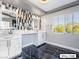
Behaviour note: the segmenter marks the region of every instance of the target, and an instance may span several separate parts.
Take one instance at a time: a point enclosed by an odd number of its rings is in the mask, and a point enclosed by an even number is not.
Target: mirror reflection
[[[16,27],[16,16],[14,16],[14,13],[9,12],[5,13],[7,12],[2,12],[2,25],[1,23],[2,27],[1,29],[10,29],[8,30],[12,29],[15,29]],[[8,14],[7,15],[7,13],[8,13]]]

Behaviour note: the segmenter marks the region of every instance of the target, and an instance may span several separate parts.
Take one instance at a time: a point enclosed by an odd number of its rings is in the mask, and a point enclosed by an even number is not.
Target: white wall
[[[79,6],[77,6],[67,9],[57,12],[47,15],[46,15],[42,17],[45,18],[47,22],[46,27],[47,25],[47,37],[46,42],[55,43],[55,44],[64,46],[72,48],[79,50],[79,34],[67,34],[69,33],[61,34],[56,34],[50,31],[50,24],[51,24],[53,20],[52,20],[54,16],[57,16],[71,13],[79,11]]]

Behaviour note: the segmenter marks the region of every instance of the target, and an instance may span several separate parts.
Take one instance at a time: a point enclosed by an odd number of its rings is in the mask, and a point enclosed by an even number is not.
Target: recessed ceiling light
[[[45,4],[49,3],[48,2],[48,0],[40,0],[40,3]]]

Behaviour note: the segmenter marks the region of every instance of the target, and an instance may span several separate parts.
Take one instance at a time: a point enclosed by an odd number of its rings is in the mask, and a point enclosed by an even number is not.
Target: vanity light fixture
[[[48,0],[40,0],[40,3],[45,4],[49,3],[48,2]]]

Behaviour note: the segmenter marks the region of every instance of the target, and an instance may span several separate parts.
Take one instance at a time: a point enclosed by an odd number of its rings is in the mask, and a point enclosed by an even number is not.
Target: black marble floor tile
[[[31,46],[27,47],[26,48],[23,48],[22,52],[23,51],[23,54],[27,54],[28,52],[30,52],[29,47],[30,47],[32,53],[33,52],[32,54],[34,54],[34,55],[31,55],[31,57],[33,57],[36,56],[34,59],[62,59],[60,58],[60,54],[77,54],[77,58],[76,59],[79,59],[79,52],[72,51],[73,50],[65,49],[65,48],[62,48],[57,46],[51,45],[50,44],[45,44],[45,45],[41,46],[39,48],[37,48],[34,45],[31,45]],[[25,58],[25,56],[22,56],[24,59],[27,59],[27,58]],[[67,59],[67,58],[64,58],[64,59]],[[33,47],[31,48],[31,46]],[[29,57],[28,59],[30,59]],[[72,59],[71,57],[70,59]],[[32,50],[33,50],[33,51]],[[36,55],[37,55],[37,56]],[[38,56],[38,57],[37,56]],[[36,58],[37,57],[37,58]],[[31,58],[32,59],[32,58]]]
[[[50,56],[54,58],[53,59],[59,58],[58,59],[60,58],[60,54],[76,54],[77,56],[77,58],[75,59],[79,59],[79,52],[77,52],[67,49],[56,46],[48,44],[45,45],[39,48],[40,49],[44,51],[44,53],[46,53],[50,55],[52,55]],[[50,59],[50,58],[49,57],[49,59]],[[70,57],[70,59],[71,59],[71,58]]]

